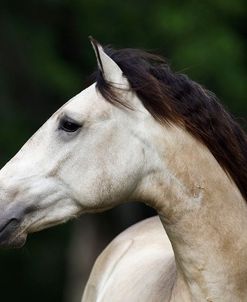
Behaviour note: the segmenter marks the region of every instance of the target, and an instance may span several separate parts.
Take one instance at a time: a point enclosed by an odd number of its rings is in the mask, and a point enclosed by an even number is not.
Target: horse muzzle
[[[27,235],[24,233],[20,233],[20,227],[22,220],[21,216],[16,215],[12,215],[8,217],[0,217],[0,248],[17,248],[21,247],[25,244]]]

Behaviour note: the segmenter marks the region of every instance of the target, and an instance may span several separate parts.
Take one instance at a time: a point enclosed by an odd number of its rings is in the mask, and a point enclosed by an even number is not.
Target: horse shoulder
[[[171,245],[169,240],[158,217],[156,216],[140,222],[129,228],[116,237],[99,256],[96,261],[92,270],[83,295],[82,302],[104,302],[108,301],[117,302],[131,301],[135,302],[140,301],[144,302],[147,301],[160,302],[169,301],[176,273],[174,257]]]

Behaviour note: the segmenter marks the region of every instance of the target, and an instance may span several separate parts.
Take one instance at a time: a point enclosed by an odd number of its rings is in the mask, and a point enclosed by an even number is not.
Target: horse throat
[[[207,148],[181,129],[173,128],[164,138],[163,153],[165,158],[164,170],[158,169],[149,179],[150,187],[146,190],[148,203],[157,210],[166,231],[173,246],[177,268],[177,282],[174,288],[178,291],[181,284],[187,288],[192,301],[221,301],[228,302],[246,301],[247,293],[246,283],[247,279],[247,208],[246,203],[236,186],[219,165]]]

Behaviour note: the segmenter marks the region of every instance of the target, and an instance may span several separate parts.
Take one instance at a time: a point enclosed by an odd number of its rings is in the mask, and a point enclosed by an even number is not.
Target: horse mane
[[[247,136],[236,121],[224,108],[215,95],[187,77],[186,75],[173,72],[163,57],[140,50],[134,49],[127,49],[115,50],[109,47],[105,47],[104,51],[116,62],[123,72],[124,76],[128,79],[130,85],[151,115],[162,124],[176,124],[184,128],[194,137],[207,146],[220,165],[236,184],[245,200],[247,201]],[[110,83],[105,81],[103,76],[100,70],[97,70],[94,77],[97,88],[106,100],[113,104],[127,106]]]

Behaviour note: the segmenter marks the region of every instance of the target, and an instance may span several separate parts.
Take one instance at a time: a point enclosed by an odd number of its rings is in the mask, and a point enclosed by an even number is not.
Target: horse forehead
[[[109,110],[111,105],[107,102],[105,100],[101,94],[97,91],[95,84],[93,84],[75,96],[66,104],[62,108],[62,109],[74,112],[73,111],[89,115],[97,114],[101,112],[105,112]]]

